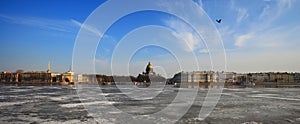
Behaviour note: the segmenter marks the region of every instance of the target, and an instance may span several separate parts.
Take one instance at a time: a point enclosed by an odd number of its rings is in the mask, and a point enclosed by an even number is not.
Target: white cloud
[[[290,49],[300,45],[300,44],[297,31],[298,32],[300,32],[300,26],[281,26],[281,27],[265,29],[266,30],[254,32],[241,35],[237,36],[234,45],[238,47],[248,48],[263,49],[275,49],[273,48],[280,49]]]
[[[265,6],[263,7],[262,11],[259,16],[259,18],[263,23],[264,21],[263,25],[265,25],[275,20],[287,10],[291,8],[294,1],[295,0],[279,0],[275,1],[264,1]]]
[[[198,52],[203,53],[209,53],[209,50],[207,49],[202,49]]]
[[[242,8],[237,6],[234,0],[231,0],[230,3],[230,4],[229,8],[235,12],[237,13],[236,20],[237,24],[240,24],[242,20],[246,19],[247,17],[248,19],[249,13],[248,15],[248,10],[246,8]]]
[[[265,17],[270,15],[271,14],[270,10],[270,6],[268,5],[266,5],[263,9],[263,10],[260,15],[259,18],[260,19],[266,18]]]
[[[193,0],[198,6],[203,7],[203,3],[202,0]]]
[[[241,47],[244,46],[245,42],[253,37],[253,35],[251,34],[243,34],[245,35],[241,35],[237,37],[235,42],[235,46]]]
[[[193,28],[188,27],[188,25],[178,20],[174,19],[170,19],[170,20],[165,21],[166,25],[174,29],[175,31],[171,34],[179,40],[178,42],[182,42],[181,43],[182,48],[186,51],[191,52],[195,50],[200,48],[201,46],[201,40],[197,35],[192,29]]]
[[[262,1],[260,2],[263,6],[262,10],[255,15],[253,14],[251,16],[247,13],[256,12],[256,10],[250,10],[249,8],[243,9],[237,9],[241,7],[235,5],[237,4],[233,3],[233,0],[231,5],[232,9],[238,10],[237,22],[242,22],[240,21],[249,18],[258,18],[257,20],[253,20],[247,24],[244,24],[242,29],[239,25],[235,28],[239,28],[230,35],[235,37],[234,41],[234,45],[238,47],[245,47],[245,45],[253,47],[258,48],[277,47],[284,44],[283,42],[284,38],[289,38],[283,35],[289,35],[285,32],[289,32],[289,29],[285,28],[281,26],[282,29],[278,29],[278,26],[274,27],[274,25],[272,25],[272,22],[279,18],[283,13],[285,11],[290,8],[291,8],[293,0],[281,0],[277,1]],[[238,30],[243,29],[242,33]],[[227,38],[227,40],[232,40],[229,38]],[[244,28],[248,26],[250,28]],[[250,12],[247,11],[252,11]],[[289,27],[292,28],[294,27]]]
[[[278,2],[278,6],[281,8],[290,8],[292,5],[294,1],[295,0],[279,0]]]
[[[252,72],[285,71],[292,72],[299,71],[299,65],[298,67],[300,61],[298,52],[300,52],[298,47],[300,44],[298,36],[300,31],[300,26],[287,26],[283,26],[274,28],[269,28],[262,31],[254,32],[238,36],[235,43],[239,47],[227,53],[228,61],[228,70],[232,71],[243,72]]]
[[[249,15],[247,11],[247,9],[243,8],[239,8],[238,10],[237,8],[238,15],[237,13],[237,18],[236,22],[239,24],[242,20],[246,19]]]
[[[103,33],[99,31],[99,30],[92,26],[85,24],[84,24],[73,19],[71,19],[71,22],[80,27],[83,29],[87,30],[88,31],[101,37],[103,36]]]
[[[74,25],[67,20],[63,20],[51,19],[36,17],[23,17],[9,16],[0,14],[0,20],[5,22],[10,23],[22,25],[37,27],[38,28],[47,30],[51,30],[63,32],[74,32]]]
[[[225,22],[221,25],[217,25],[224,41],[228,57],[228,70],[233,71],[245,72],[254,71],[299,71],[299,64],[300,60],[299,57],[300,49],[297,47],[300,45],[299,38],[300,27],[297,21],[295,11],[297,11],[295,1],[293,0],[273,0],[255,1],[247,3],[237,0],[231,0],[228,6],[229,10],[221,14],[226,15],[225,20],[234,20]],[[228,15],[236,15],[236,16],[226,16]],[[240,22],[242,24],[234,23],[236,22]],[[214,16],[215,12],[211,14]]]
[[[235,32],[235,30],[231,29],[233,28],[227,25],[225,25],[221,27],[220,26],[219,31],[223,38],[223,36],[230,36],[234,34]]]
[[[192,33],[186,32],[178,32],[180,33],[173,32],[172,35],[173,35],[178,39],[183,42],[185,42],[186,45],[183,45],[185,50],[187,51],[191,51],[190,52],[195,50],[196,48],[197,43],[196,39],[193,35]]]
[[[92,26],[84,24],[78,21],[73,19],[69,20],[61,20],[44,18],[36,17],[23,17],[9,16],[1,14],[0,15],[0,21],[4,21],[4,22],[22,25],[31,26],[47,30],[51,30],[63,32],[78,32],[74,30],[74,27],[78,26],[90,32],[99,36],[103,36],[102,32],[101,32]]]
[[[258,35],[254,38],[253,39],[253,44],[257,46],[254,47],[267,48],[274,48],[285,49],[294,47],[299,45],[300,44],[298,39],[298,33],[296,33],[300,31],[300,26],[283,26],[281,27],[273,28],[263,32]]]

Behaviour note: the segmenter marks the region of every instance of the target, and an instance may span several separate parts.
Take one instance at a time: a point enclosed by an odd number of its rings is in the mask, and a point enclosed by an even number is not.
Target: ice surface
[[[207,118],[199,118],[198,115],[208,90],[206,89],[199,89],[198,94],[195,101],[180,101],[172,105],[179,107],[183,106],[189,102],[193,102],[192,106],[184,116],[179,120],[172,120],[163,115],[159,117],[153,117],[151,114],[158,112],[167,107],[174,99],[178,92],[178,88],[169,88],[162,90],[155,90],[155,93],[160,93],[155,98],[151,99],[148,97],[144,99],[129,99],[127,94],[131,93],[130,88],[122,87],[125,90],[129,90],[124,93],[115,91],[114,87],[104,88],[103,93],[98,95],[106,98],[107,100],[93,99],[93,97],[79,98],[76,91],[77,90],[64,88],[60,86],[1,86],[0,99],[0,123],[75,123],[127,123],[126,119],[114,116],[123,112],[134,115],[141,115],[136,117],[148,120],[154,120],[150,123],[160,123],[176,121],[176,123],[231,123],[247,124],[264,123],[278,123],[282,124],[289,123],[300,123],[300,89],[294,88],[285,89],[281,88],[257,88],[235,89],[225,88],[221,94],[221,98],[212,112]],[[108,106],[114,106],[119,111],[110,111],[98,115],[87,112],[87,106],[97,107],[100,110],[104,110]],[[191,89],[182,89],[186,92],[191,91]],[[180,114],[178,113],[168,113],[171,114]],[[97,117],[96,121],[93,117]]]

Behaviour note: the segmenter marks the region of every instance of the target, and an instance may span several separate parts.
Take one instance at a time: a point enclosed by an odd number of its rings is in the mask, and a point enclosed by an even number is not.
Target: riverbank
[[[207,83],[198,83],[200,84],[192,83],[188,83],[181,87],[184,88],[212,88],[218,86],[216,87],[231,88],[300,88],[300,84],[299,82],[291,83],[279,82],[281,83],[275,82],[256,82],[258,83],[254,83],[254,85],[238,85],[230,83],[227,83],[223,85],[219,84],[219,85]],[[75,83],[65,82],[57,82],[53,83],[45,82],[0,82],[0,85],[5,85],[24,86],[43,86],[62,85],[75,85]],[[150,83],[146,83],[140,82],[142,83],[125,82],[117,83],[117,85],[130,85],[143,86],[147,87],[150,86],[158,85],[160,86],[165,84],[163,83],[156,83],[152,84]],[[112,86],[116,85],[114,82],[104,84],[102,83],[98,83],[98,84],[86,82],[80,82],[76,84],[82,84],[104,86]],[[175,86],[173,87],[179,88],[180,86],[180,82],[178,85],[178,83],[173,85],[171,84],[166,86]]]

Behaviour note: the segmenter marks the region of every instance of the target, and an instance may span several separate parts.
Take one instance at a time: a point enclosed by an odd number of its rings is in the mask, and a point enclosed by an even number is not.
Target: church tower
[[[51,73],[50,66],[50,62],[48,62],[48,66],[47,73]]]

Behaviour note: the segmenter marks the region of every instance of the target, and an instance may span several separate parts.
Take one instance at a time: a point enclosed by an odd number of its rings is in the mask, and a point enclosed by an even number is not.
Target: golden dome
[[[146,68],[146,74],[153,73],[153,68],[151,63],[149,62]]]
[[[152,68],[152,65],[149,61],[148,68]]]

